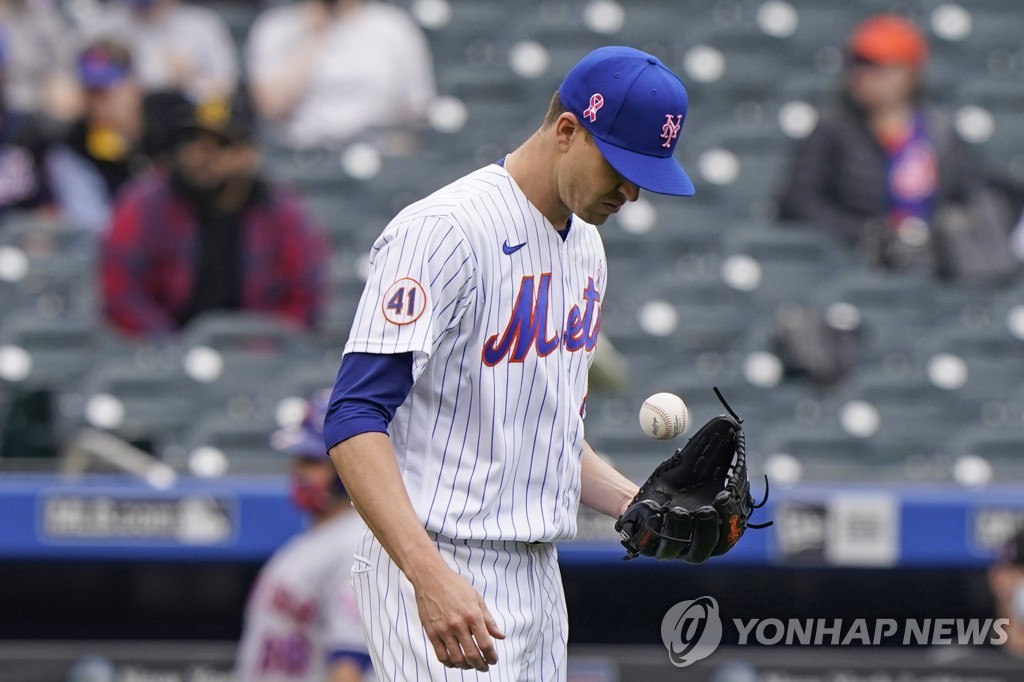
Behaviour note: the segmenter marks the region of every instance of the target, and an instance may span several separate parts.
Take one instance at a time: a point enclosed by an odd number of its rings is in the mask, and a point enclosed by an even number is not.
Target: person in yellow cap
[[[923,35],[911,21],[897,15],[875,15],[858,25],[846,43],[845,83],[838,103],[821,113],[815,130],[798,145],[779,203],[780,219],[809,221],[831,231],[863,252],[874,262],[889,268],[920,267],[951,278],[1001,276],[1000,269],[1012,269],[1016,264],[984,258],[977,271],[967,274],[968,264],[948,259],[943,227],[954,214],[964,215],[973,227],[973,245],[979,253],[1008,254],[1006,232],[985,189],[982,173],[948,118],[925,103],[923,83],[929,48]]]

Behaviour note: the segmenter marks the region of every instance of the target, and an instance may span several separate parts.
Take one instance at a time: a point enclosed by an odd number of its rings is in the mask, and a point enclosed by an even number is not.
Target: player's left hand
[[[682,447],[655,469],[615,524],[627,553],[626,560],[642,555],[663,559],[682,559],[690,563],[702,563],[712,556],[724,554],[735,545],[748,527],[761,528],[772,524],[751,524],[747,522],[753,510],[765,503],[755,504],[750,494],[742,422],[714,389],[729,414],[715,417],[702,426]]]

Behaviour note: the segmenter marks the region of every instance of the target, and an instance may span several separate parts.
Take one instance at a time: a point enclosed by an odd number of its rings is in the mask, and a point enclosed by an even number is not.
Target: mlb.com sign
[[[933,645],[964,645],[1003,644],[1007,638],[1008,619],[909,619],[903,622],[892,619],[857,619],[850,621],[839,619],[732,619],[739,636],[737,644],[826,646]],[[723,628],[717,601],[708,595],[696,599],[680,602],[669,609],[662,621],[661,634],[673,666],[684,667],[710,656],[721,643]]]

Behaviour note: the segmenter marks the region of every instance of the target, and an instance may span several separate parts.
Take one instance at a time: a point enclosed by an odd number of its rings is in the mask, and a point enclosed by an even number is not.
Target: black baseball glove
[[[756,505],[750,495],[742,421],[727,404],[716,387],[715,393],[729,414],[714,417],[701,427],[684,445],[654,470],[615,525],[630,560],[641,555],[664,559],[681,559],[689,563],[702,563],[710,557],[724,554],[736,544],[747,528],[765,528],[773,523],[752,524],[747,521],[754,509],[762,507],[767,500],[768,490],[766,481],[765,499]]]

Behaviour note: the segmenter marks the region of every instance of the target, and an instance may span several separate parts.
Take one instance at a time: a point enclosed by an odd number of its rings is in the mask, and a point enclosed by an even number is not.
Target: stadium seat
[[[119,357],[110,356],[88,371],[81,379],[61,392],[60,400],[65,409],[64,432],[69,437],[77,428],[90,427],[106,430],[158,456],[179,441],[184,430],[203,410],[204,406],[194,383],[185,374],[173,349],[140,348],[128,349]]]
[[[934,305],[937,288],[933,280],[925,275],[909,273],[894,273],[860,267],[822,286],[813,297],[813,302],[820,310],[828,310],[835,302],[852,304],[860,315],[860,327],[863,331],[863,349],[867,357],[880,357],[890,353],[908,353],[918,343],[921,331],[945,311],[937,310]]]
[[[275,317],[255,314],[215,312],[206,314],[191,322],[183,332],[180,341],[183,365],[187,374],[202,388],[202,395],[211,405],[223,405],[235,399],[244,400],[250,397],[260,397],[262,390],[292,358],[308,350],[309,338]],[[265,412],[269,410],[269,404],[261,404],[258,411]]]
[[[779,455],[787,455],[797,460],[801,468],[801,480],[809,481],[848,480],[884,480],[892,475],[892,468],[882,466],[882,455],[872,441],[851,436],[834,423],[804,424],[792,420],[778,423],[757,439],[752,439],[747,443],[751,459],[759,461],[771,473],[773,458]]]
[[[985,459],[992,467],[992,481],[999,482],[1018,481],[1024,478],[1024,422],[1018,414],[1016,423],[996,425],[977,425],[963,430],[950,439],[943,453],[946,457],[942,460],[945,464],[955,466],[957,458],[973,455]]]
[[[815,58],[823,48],[841,48],[859,21],[875,11],[886,11],[881,2],[873,9],[866,2],[854,3],[838,3],[798,0],[792,3],[797,11],[797,24],[794,32],[785,42],[784,52],[789,56],[789,63],[793,68],[813,64]]]
[[[949,435],[975,418],[977,411],[961,396],[935,385],[930,379],[925,367],[919,363],[900,365],[884,362],[868,363],[858,368],[832,398],[845,426],[854,433],[863,428],[864,437],[871,439],[887,458],[928,458],[938,452]],[[875,410],[875,416],[854,414],[854,410],[863,410],[864,404]]]
[[[819,227],[795,224],[782,226],[753,224],[733,226],[723,233],[723,257],[725,263],[733,262],[734,267],[741,267],[737,257],[749,257],[756,261],[760,277],[748,284],[756,285],[752,292],[758,299],[771,305],[789,301],[806,301],[820,286],[836,277],[842,272],[852,270],[855,266],[854,254],[825,230]]]
[[[9,382],[39,388],[48,388],[80,376],[98,356],[102,348],[115,342],[102,335],[94,318],[90,316],[58,314],[48,315],[30,311],[19,311],[4,317],[0,330],[0,346],[5,354],[0,378]]]
[[[646,286],[619,287],[610,314],[602,313],[602,329],[628,358],[632,353],[643,354],[648,353],[667,358],[678,357],[682,354],[704,351],[723,352],[739,347],[754,315],[753,300],[747,292],[736,291],[715,280],[688,281],[671,271],[666,271],[653,282],[648,272]]]
[[[99,355],[102,347],[111,341],[102,339],[92,318],[71,314],[43,314],[30,310],[19,310],[0,317],[0,452],[4,457],[43,458],[57,455],[59,445],[54,421],[60,407],[55,397],[59,389],[82,374]]]
[[[1004,324],[989,327],[963,324],[962,320],[955,320],[950,323],[934,328],[921,345],[922,354],[931,362],[935,380],[949,383],[949,391],[973,405],[980,405],[992,401],[1005,401],[1024,376],[1024,340],[1011,334]],[[946,365],[940,362],[944,357]]]
[[[271,447],[270,436],[278,427],[272,419],[247,417],[237,418],[225,413],[213,413],[207,415],[188,429],[184,436],[180,446],[165,458],[175,469],[203,476],[218,476],[226,473],[239,474],[273,473],[278,474],[287,471],[287,461]]]
[[[334,351],[327,351],[294,357],[279,373],[272,386],[268,387],[268,391],[278,402],[276,407],[280,408],[280,401],[287,399],[307,399],[313,392],[324,389],[332,389],[342,356],[343,347],[339,345]]]
[[[311,150],[296,150],[269,143],[264,143],[265,167],[272,179],[303,190],[349,192],[350,185],[357,182],[342,168],[342,152],[337,149],[324,148]]]

